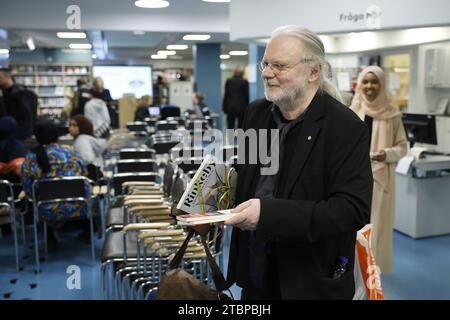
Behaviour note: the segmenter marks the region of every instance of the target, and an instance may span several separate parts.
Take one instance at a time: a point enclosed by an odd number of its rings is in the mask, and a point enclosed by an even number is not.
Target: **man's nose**
[[[275,76],[272,70],[269,66],[266,66],[262,72],[262,77],[265,78],[273,78]]]

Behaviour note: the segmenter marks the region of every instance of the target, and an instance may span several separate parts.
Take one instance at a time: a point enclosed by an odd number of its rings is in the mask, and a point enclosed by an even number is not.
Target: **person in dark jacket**
[[[355,291],[354,268],[356,233],[369,222],[373,181],[369,156],[369,134],[367,126],[350,109],[334,98],[335,87],[327,78],[324,46],[319,37],[309,30],[294,26],[285,26],[275,30],[266,48],[263,61],[259,65],[264,81],[266,99],[257,100],[248,106],[243,123],[243,130],[270,129],[271,134],[278,132],[278,139],[273,139],[260,133],[260,143],[248,141],[239,144],[238,154],[259,154],[264,138],[271,157],[272,163],[267,163],[266,158],[261,159],[255,164],[246,163],[242,157],[238,159],[236,201],[238,205],[233,211],[234,215],[225,222],[233,226],[227,278],[228,284],[236,283],[243,288],[241,299],[352,299]],[[339,267],[338,262],[346,260],[346,264],[338,278],[334,276]]]
[[[12,117],[17,121],[18,127],[16,134],[17,138],[23,141],[32,135],[33,129],[33,114],[31,108],[28,104],[25,94],[25,88],[19,85],[15,84],[11,76],[8,71],[4,69],[0,69],[0,87],[3,92],[3,97],[4,107],[6,114]]]
[[[244,112],[249,103],[249,85],[247,80],[243,78],[243,67],[238,67],[234,70],[234,74],[232,78],[227,79],[225,86],[225,89],[222,108],[224,112],[227,116],[227,126],[230,130],[236,128],[236,119],[238,122],[237,127],[241,129]]]
[[[149,95],[143,95],[139,101],[138,104],[137,108],[135,112],[134,121],[145,121],[145,118],[147,118],[151,116],[149,110],[149,106],[150,108],[153,104],[153,97]]]
[[[72,99],[72,103],[73,107],[71,115],[72,116],[79,114],[84,115],[84,110],[85,104],[89,101],[91,97],[91,93],[88,87],[87,83],[84,79],[80,78],[81,79],[77,79],[77,90],[74,94],[73,98]]]
[[[112,98],[109,90],[104,88],[104,82],[102,78],[100,77],[96,77],[93,82],[93,84],[92,88],[90,92],[93,97],[96,98],[103,100],[107,105],[108,106],[109,106],[113,99]]]
[[[17,127],[17,122],[13,117],[5,116],[0,119],[0,179],[6,179],[15,183],[20,183],[21,166],[28,152],[23,142],[15,138]]]

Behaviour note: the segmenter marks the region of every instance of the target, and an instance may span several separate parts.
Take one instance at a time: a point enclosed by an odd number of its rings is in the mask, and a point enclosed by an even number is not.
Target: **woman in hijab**
[[[28,154],[22,166],[23,184],[26,193],[31,199],[33,182],[38,179],[59,177],[66,176],[80,176],[87,175],[86,165],[78,153],[70,146],[57,143],[58,137],[57,125],[50,121],[43,121],[37,123],[34,130],[34,134],[39,144],[35,151]],[[82,205],[75,203],[58,203],[54,204],[47,204],[40,206],[39,213],[40,217],[46,221],[50,228],[48,235],[48,243],[49,249],[56,249],[56,239],[53,232],[58,228],[62,226],[65,220],[87,216],[87,211]]]
[[[17,121],[12,117],[6,116],[1,118],[0,119],[0,178],[6,179],[12,182],[20,182],[21,166],[25,158],[27,151],[22,141],[15,138],[16,130],[17,132]]]
[[[382,69],[376,66],[369,66],[363,70],[359,76],[354,98],[350,107],[368,126],[371,133],[370,154],[372,162],[372,169],[374,181],[371,214],[371,220],[374,230],[372,241],[372,246],[375,256],[375,261],[383,273],[388,273],[392,271],[392,239],[394,219],[395,199],[395,163],[407,154],[407,141],[401,115],[398,109],[389,104],[386,88],[385,75]]]
[[[94,138],[93,126],[89,119],[88,119],[82,115],[75,115],[70,119],[68,132],[74,137],[75,141],[73,146],[87,165],[89,173],[88,177],[93,180],[98,180],[100,175],[100,171],[103,166],[103,160],[102,155],[106,145],[106,141],[104,139]]]

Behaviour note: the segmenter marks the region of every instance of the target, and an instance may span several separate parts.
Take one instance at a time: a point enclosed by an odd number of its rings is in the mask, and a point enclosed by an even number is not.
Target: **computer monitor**
[[[152,106],[148,107],[149,114],[151,117],[155,117],[156,115],[156,117],[160,116],[160,107],[158,106]]]
[[[411,147],[416,143],[426,144],[431,145],[437,145],[436,124],[435,116],[427,114],[420,114],[404,113],[402,118],[406,133]]]

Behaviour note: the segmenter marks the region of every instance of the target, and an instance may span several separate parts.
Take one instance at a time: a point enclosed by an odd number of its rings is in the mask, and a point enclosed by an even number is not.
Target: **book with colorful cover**
[[[231,165],[218,161],[213,155],[207,155],[196,172],[194,176],[188,184],[186,189],[179,201],[176,208],[189,214],[193,214],[215,212],[219,210],[229,209],[233,207],[235,200],[235,192],[237,180],[237,173]]]
[[[225,221],[230,218],[233,214],[230,208],[226,210],[220,210],[212,212],[198,213],[179,215],[176,217],[179,225],[195,225],[211,223],[221,222]]]

